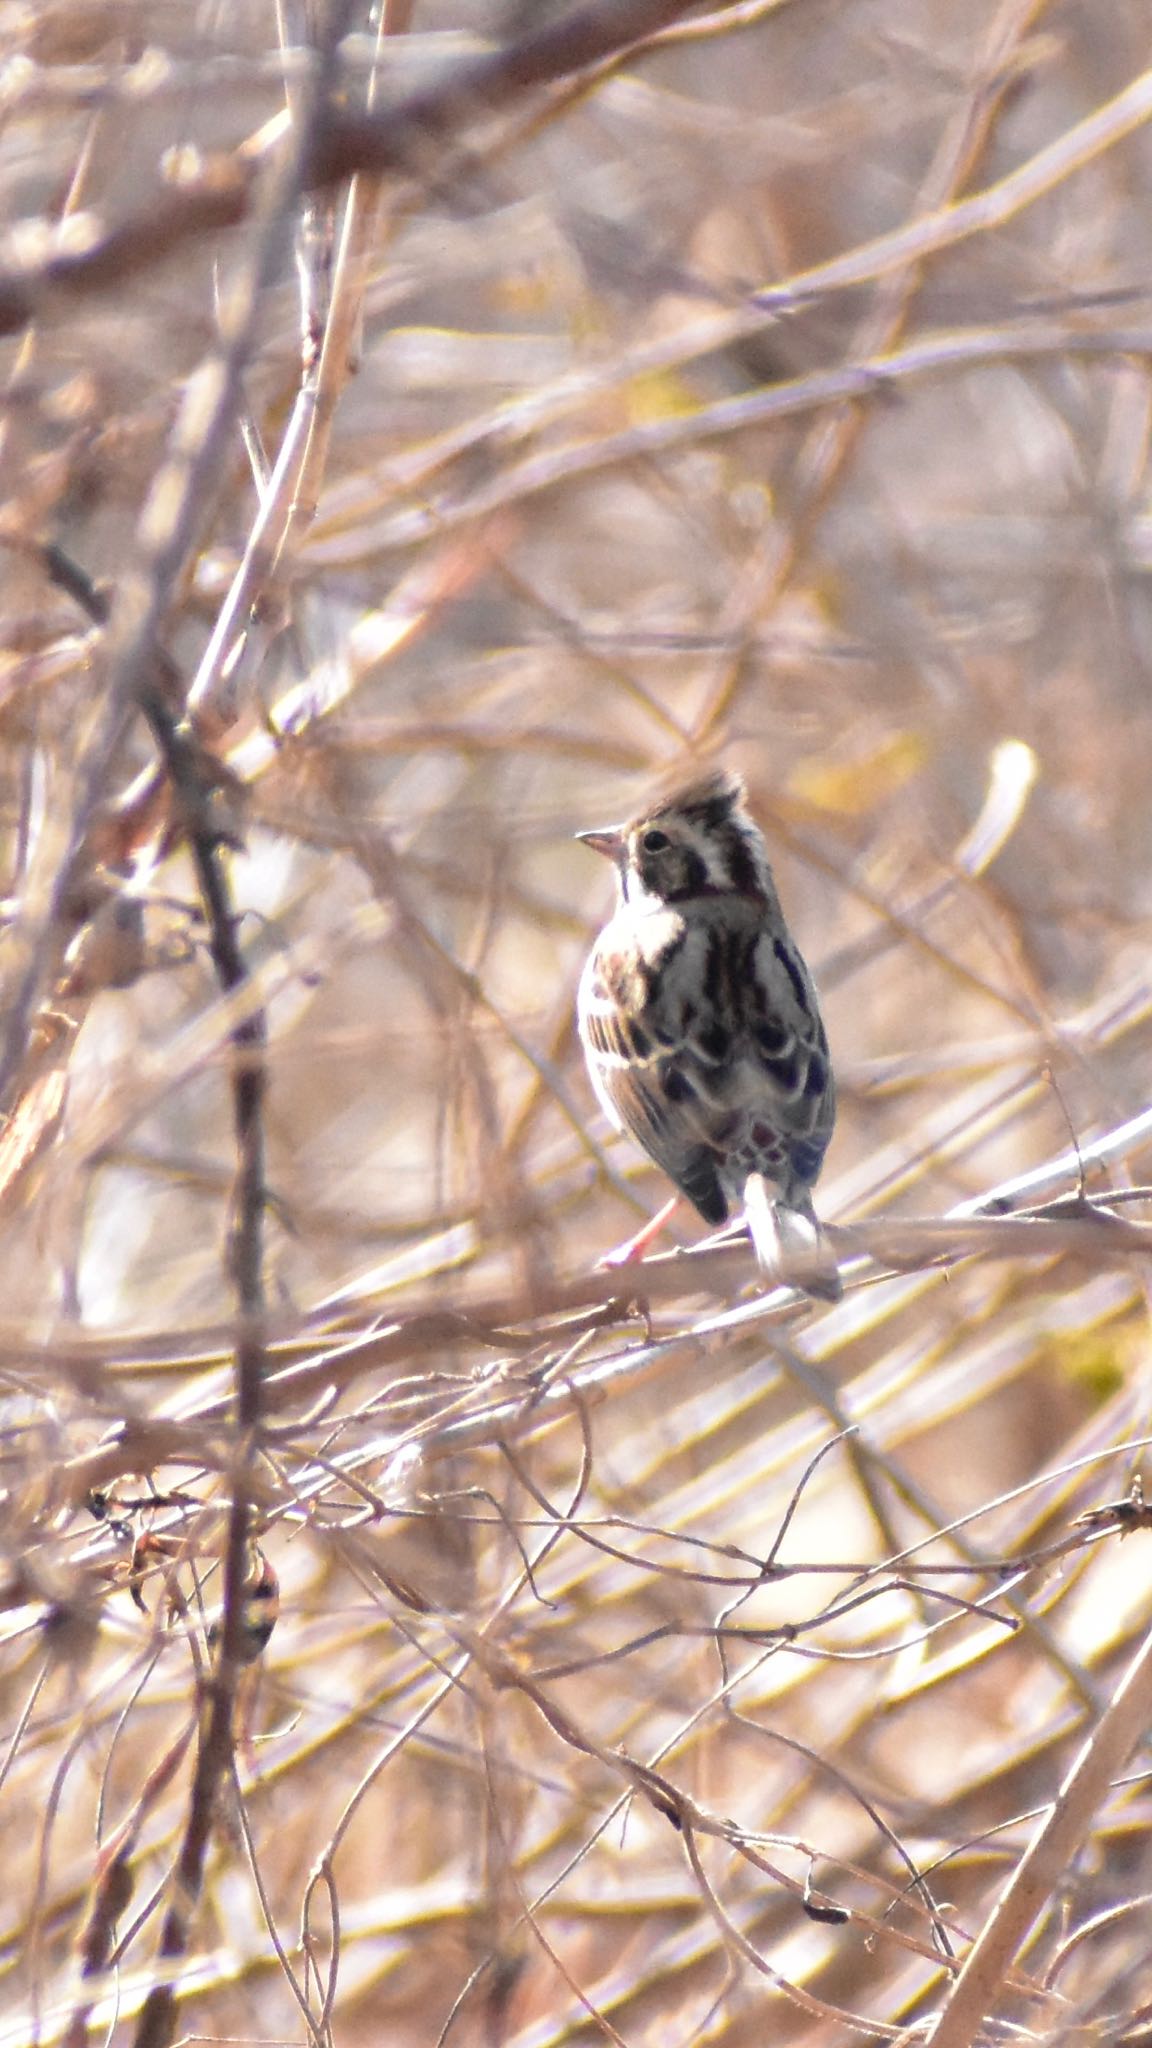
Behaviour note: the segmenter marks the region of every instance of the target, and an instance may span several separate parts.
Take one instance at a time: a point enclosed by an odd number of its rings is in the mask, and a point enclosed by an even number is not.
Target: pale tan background
[[[263,1907],[304,1985],[298,1930],[309,1872],[329,1851],[341,1931],[333,2007],[311,1988],[312,2022],[337,2045],[838,2042],[935,2011],[946,1984],[886,1824],[931,1883],[961,1955],[1149,1617],[1143,1538],[1025,1578],[1018,1636],[989,1576],[943,1582],[1006,1618],[992,1623],[904,1589],[819,1622],[862,1571],[959,1514],[980,1556],[1010,1557],[1128,1488],[1145,1422],[1146,1316],[1140,1261],[1103,1238],[852,1290],[843,1310],[722,1327],[752,1281],[732,1259],[654,1281],[651,1313],[571,1341],[549,1316],[666,1190],[596,1114],[573,1031],[573,990],[610,878],[573,840],[703,753],[744,770],[795,930],[820,980],[843,1100],[818,1204],[833,1223],[937,1215],[1112,1131],[1148,1106],[1151,735],[1148,466],[1152,143],[1122,95],[1148,59],[1145,6],[785,0],[697,15],[614,71],[520,97],[378,195],[329,445],[212,735],[246,844],[230,861],[246,951],[269,996],[268,1289],[274,1332],[314,1374],[259,1471],[284,1614],[245,1700],[243,1836],[233,1798],[215,1837],[182,2026],[198,2039],[307,2040]],[[146,897],[147,968],[122,989],[44,990],[39,1028],[16,1048],[0,1254],[6,1573],[0,2045],[65,2039],[76,1939],[97,1859],[190,1711],[190,1652],[151,1582],[145,1619],[107,1576],[129,1546],[85,1513],[77,1462],[127,1415],[188,1422],[179,1464],[151,1449],[117,1482],[208,1502],[127,1515],[195,1549],[210,1607],[231,1288],[223,1256],[235,1159],[220,1014],[187,860],[140,835],[126,877]],[[8,989],[68,843],[80,759],[108,685],[104,648],[34,551],[52,540],[113,587],[143,560],[138,517],[227,297],[252,271],[252,219],[81,292],[54,291],[4,348],[1,735]],[[1,8],[0,211],[98,233],[153,203],[180,150],[233,151],[285,103],[273,0],[202,6],[46,0]],[[1047,2040],[1140,2040],[1149,1983],[1145,1905],[1062,1952],[1075,1929],[1151,1888],[1141,1783],[1100,1812],[1024,1966],[1053,1998],[992,2002]],[[256,516],[253,462],[274,462],[301,384],[299,288],[284,234],[230,430],[167,612],[165,645],[189,684]],[[417,4],[378,60],[389,93],[540,25],[545,9]],[[715,1641],[716,1622],[768,1555],[810,1459],[852,1420],[862,1449],[833,1448],[806,1490],[781,1555],[841,1572],[753,1592],[739,1625],[802,1624],[799,1645]],[[773,1877],[707,1835],[694,1871],[683,1831],[627,1786],[619,1748],[763,1844]],[[187,1798],[186,1765],[142,1820],[131,1920],[169,1873]],[[155,1947],[155,1915],[130,1938],[92,2037],[129,2041]],[[401,1320],[400,1342],[346,1363],[322,1417],[333,1290],[352,1289],[351,1329]],[[887,1922],[878,1934],[806,1918],[793,1889],[808,1873],[824,1894]],[[107,773],[110,800],[153,758],[139,723]],[[538,1416],[527,1375],[563,1360],[575,1388]],[[1142,1183],[1138,1139],[1089,1178],[1093,1191]],[[356,9],[348,92],[363,95],[373,41]],[[502,1674],[501,1658],[542,1687],[563,1728]],[[750,317],[751,292],[788,282],[776,319]],[[329,1967],[330,1916],[312,1899],[317,1964]],[[856,250],[854,284],[818,268]],[[43,262],[30,232],[4,262]],[[474,1320],[407,1326],[438,1307]]]

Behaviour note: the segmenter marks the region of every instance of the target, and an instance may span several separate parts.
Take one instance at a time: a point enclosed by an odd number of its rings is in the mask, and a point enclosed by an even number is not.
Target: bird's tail
[[[745,1185],[745,1213],[759,1265],[775,1282],[793,1285],[815,1298],[834,1303],[841,1299],[843,1291],[833,1251],[815,1216],[810,1201],[803,1207],[786,1203],[772,1190],[764,1174],[752,1173]]]

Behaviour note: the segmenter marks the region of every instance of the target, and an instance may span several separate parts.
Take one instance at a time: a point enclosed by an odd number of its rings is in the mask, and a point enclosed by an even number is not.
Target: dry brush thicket
[[[1146,1436],[1152,778],[1148,46],[1144,0],[749,0],[709,9],[678,0],[305,5],[303,0],[9,0],[0,9],[2,906],[0,2048],[200,2040],[404,2048],[912,2040],[1142,2043],[1152,2039],[1149,1556],[1139,1479]],[[759,1288],[746,1243],[695,1229],[623,1274],[596,1262],[664,1198],[658,1175],[596,1115],[573,1029],[574,985],[609,879],[573,837],[703,757],[741,767],[824,1000],[843,1098],[820,1198],[848,1283],[834,1310]]]

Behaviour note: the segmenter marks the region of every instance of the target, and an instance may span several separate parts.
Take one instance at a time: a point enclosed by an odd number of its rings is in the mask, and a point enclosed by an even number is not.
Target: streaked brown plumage
[[[733,774],[712,771],[653,803],[626,825],[577,836],[614,861],[619,889],[618,908],[592,950],[579,986],[579,1025],[592,1081],[609,1120],[635,1138],[711,1225],[723,1223],[732,1203],[743,1204],[762,1266],[828,1299],[840,1293],[834,1262],[816,1223],[811,1196],[835,1122],[835,1085],[815,989],[783,918],[762,835],[746,811],[744,784]]]

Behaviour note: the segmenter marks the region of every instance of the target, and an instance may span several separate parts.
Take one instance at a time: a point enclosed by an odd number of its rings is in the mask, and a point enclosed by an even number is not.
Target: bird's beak
[[[618,860],[624,848],[625,840],[623,829],[619,827],[612,827],[580,832],[575,835],[576,839],[589,846],[595,851],[614,861]]]

